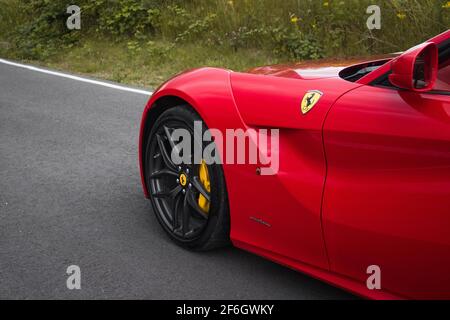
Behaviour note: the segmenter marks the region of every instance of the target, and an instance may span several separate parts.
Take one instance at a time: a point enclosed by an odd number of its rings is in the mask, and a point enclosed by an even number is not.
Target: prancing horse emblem
[[[301,110],[303,114],[305,114],[309,112],[317,103],[319,101],[323,94],[321,91],[315,90],[309,90],[311,91],[307,91],[307,92],[303,98],[301,105]]]
[[[187,182],[187,177],[183,172],[179,177],[179,181],[180,183],[183,187],[186,186]]]

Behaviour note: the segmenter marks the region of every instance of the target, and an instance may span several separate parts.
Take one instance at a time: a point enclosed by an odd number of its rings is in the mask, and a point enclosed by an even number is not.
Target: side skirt
[[[406,298],[381,290],[369,290],[362,284],[351,279],[329,271],[317,268],[313,266],[279,255],[275,253],[238,240],[232,239],[232,242],[235,247],[245,250],[258,255],[295,270],[344,290],[364,298],[378,300],[404,300]]]

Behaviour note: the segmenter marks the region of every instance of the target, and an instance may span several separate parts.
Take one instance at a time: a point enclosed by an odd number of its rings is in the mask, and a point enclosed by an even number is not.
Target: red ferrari
[[[176,243],[193,250],[206,250],[229,244],[247,250],[367,298],[378,299],[450,299],[450,30],[403,53],[362,61],[324,61],[261,67],[242,73],[216,68],[204,68],[188,71],[173,78],[158,88],[147,104],[142,118],[139,143],[141,175],[145,195],[150,199],[158,221]],[[246,150],[239,161],[231,161],[240,143],[223,149],[230,132],[245,132],[240,144],[255,145],[259,156],[272,161],[250,161],[252,149]],[[206,161],[204,152],[195,158],[189,152],[193,149],[209,152],[217,162]],[[188,139],[179,132],[188,132],[194,139]],[[193,148],[180,148],[181,142]],[[261,174],[270,167],[271,173]]]

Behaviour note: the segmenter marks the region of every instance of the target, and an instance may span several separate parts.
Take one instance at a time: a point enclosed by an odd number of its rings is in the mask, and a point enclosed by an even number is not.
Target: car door
[[[380,268],[381,290],[412,298],[450,298],[450,103],[448,63],[441,63],[435,90],[425,93],[402,90],[392,87],[365,85],[348,93],[339,99],[332,108],[324,126],[324,140],[328,169],[324,198],[323,215],[325,239],[332,271],[356,280],[365,285],[368,278],[368,267],[374,265]]]

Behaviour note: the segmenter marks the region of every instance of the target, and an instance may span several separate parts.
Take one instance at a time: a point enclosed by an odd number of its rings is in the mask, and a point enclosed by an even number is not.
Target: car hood
[[[349,66],[381,60],[389,60],[399,55],[398,53],[366,57],[358,57],[343,59],[339,59],[335,58],[310,61],[304,61],[296,63],[272,65],[254,68],[246,71],[246,73],[266,75],[302,79],[316,79],[336,77],[338,76],[341,70]]]

